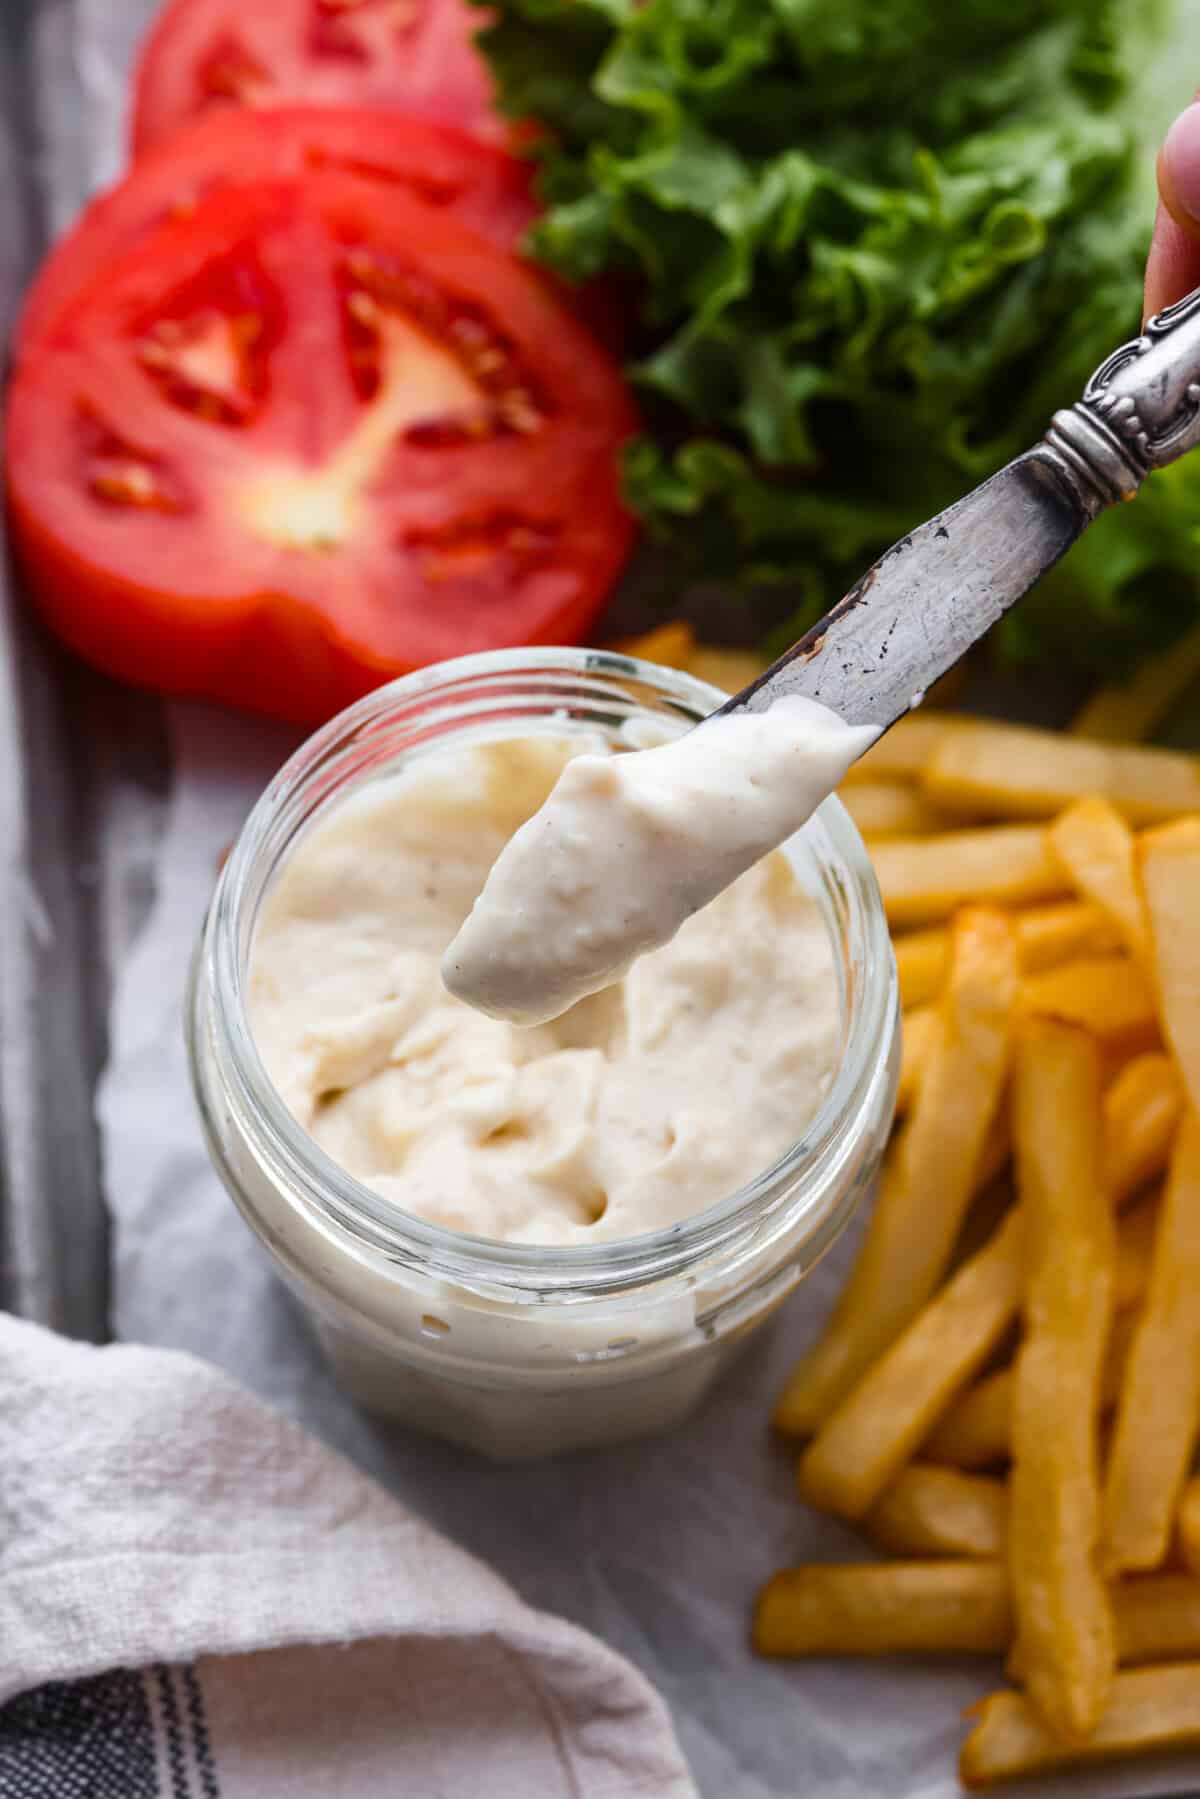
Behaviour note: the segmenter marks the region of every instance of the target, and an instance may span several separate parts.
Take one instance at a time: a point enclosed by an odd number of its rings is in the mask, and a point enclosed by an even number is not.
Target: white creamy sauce
[[[785,696],[763,711],[716,715],[671,742],[630,755],[577,757],[567,765],[547,803],[509,842],[490,871],[476,904],[444,956],[442,974],[448,991],[490,1016],[529,1025],[544,1023],[627,974],[638,958],[672,941],[681,926],[799,829],[879,734],[874,727],[853,727],[815,700]]]
[[[843,1026],[831,939],[817,905],[802,889],[786,854],[761,855],[799,823],[853,755],[861,733],[821,738],[817,720],[797,712],[705,727],[662,749],[612,754],[599,737],[527,737],[434,751],[339,807],[299,843],[265,902],[252,945],[249,1020],[266,1069],[297,1119],[345,1169],[409,1212],[458,1230],[512,1242],[567,1243],[630,1237],[692,1216],[764,1170],[798,1138],[823,1101],[839,1056]],[[552,840],[532,902],[548,934],[570,934],[545,960],[561,997],[563,961],[581,956],[577,902],[594,911],[607,965],[630,963],[621,933],[635,928],[638,951],[665,935],[672,940],[634,962],[617,982],[533,1029],[482,1014],[444,989],[440,964],[494,863],[530,873],[528,825],[552,792],[575,797],[550,811]],[[512,963],[537,945],[522,925]]]

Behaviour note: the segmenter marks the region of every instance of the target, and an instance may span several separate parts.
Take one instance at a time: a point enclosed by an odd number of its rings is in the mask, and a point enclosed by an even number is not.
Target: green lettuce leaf
[[[1153,209],[1153,144],[1200,76],[1200,40],[1190,69],[1178,6],[1090,0],[612,0],[499,0],[483,40],[510,112],[543,120],[552,134],[541,151],[545,215],[530,235],[530,250],[574,282],[619,269],[635,275],[640,308],[632,368],[646,429],[627,457],[626,490],[653,538],[673,548],[681,577],[780,585],[779,609],[801,624],[816,616],[884,546],[1037,438],[1055,407],[1075,399],[1092,368],[1139,324],[1142,267]],[[1120,672],[1196,618],[1200,476],[1187,463],[1149,481],[1143,499],[1102,519],[1043,587],[1003,627],[1008,655]]]

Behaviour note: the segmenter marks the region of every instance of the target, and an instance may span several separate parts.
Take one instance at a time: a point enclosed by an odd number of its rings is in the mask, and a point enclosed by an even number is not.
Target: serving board
[[[160,704],[84,670],[47,641],[23,606],[11,568],[0,566],[0,1305],[71,1335],[102,1341],[114,1332],[210,1356],[368,1469],[404,1502],[491,1563],[531,1599],[596,1631],[643,1667],[669,1701],[704,1799],[876,1799],[942,1799],[951,1789],[958,1709],[978,1693],[976,1672],[950,1665],[865,1670],[831,1663],[799,1669],[753,1662],[744,1647],[745,1606],[756,1581],[789,1556],[855,1554],[858,1540],[835,1522],[802,1515],[785,1461],[769,1452],[764,1422],[770,1393],[816,1318],[811,1300],[788,1309],[689,1427],[657,1442],[541,1466],[498,1468],[359,1416],[334,1390],[301,1321],[253,1252],[204,1159],[188,1100],[180,1031],[182,970],[219,852],[286,742],[263,727]],[[39,250],[116,167],[127,56],[155,0],[0,0],[0,330],[6,335]],[[985,671],[974,676],[962,704],[1035,722],[1062,722],[1082,695],[1057,679],[1005,681]],[[750,609],[701,593],[691,609],[700,628],[730,641],[751,639],[760,621]],[[656,571],[643,565],[623,588],[609,622],[612,635],[652,623]],[[1082,1790],[1130,1798],[1200,1790],[1186,1778],[1136,1774]],[[812,1282],[828,1305],[841,1275],[836,1257]]]

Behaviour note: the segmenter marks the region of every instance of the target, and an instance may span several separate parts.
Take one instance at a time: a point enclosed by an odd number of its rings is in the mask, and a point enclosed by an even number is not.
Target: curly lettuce
[[[1200,40],[1191,71],[1166,8],[1099,0],[637,0],[500,0],[484,38],[508,110],[549,125],[541,178],[547,212],[530,237],[531,251],[574,282],[621,271],[639,296],[634,378],[647,428],[626,459],[626,490],[653,538],[675,547],[679,568],[717,582],[782,583],[794,625],[815,618],[881,548],[1032,442],[1112,346],[1136,330],[1152,203],[1152,142],[1200,76]],[[1002,631],[1012,656],[1118,673],[1183,630],[1199,613],[1200,468],[1186,462],[1150,481],[1139,504],[1106,516]]]

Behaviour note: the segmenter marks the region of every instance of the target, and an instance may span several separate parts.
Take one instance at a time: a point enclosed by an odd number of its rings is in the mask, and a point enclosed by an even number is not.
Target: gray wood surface
[[[20,602],[6,546],[0,574],[0,1304],[32,1319],[77,1336],[101,1339],[107,1335],[107,1239],[92,1098],[104,1054],[109,971],[115,953],[131,935],[146,900],[154,823],[165,787],[166,761],[158,706],[85,672],[50,644]],[[25,281],[46,236],[37,173],[36,116],[28,39],[36,8],[18,2],[0,10],[0,330],[7,337]]]

